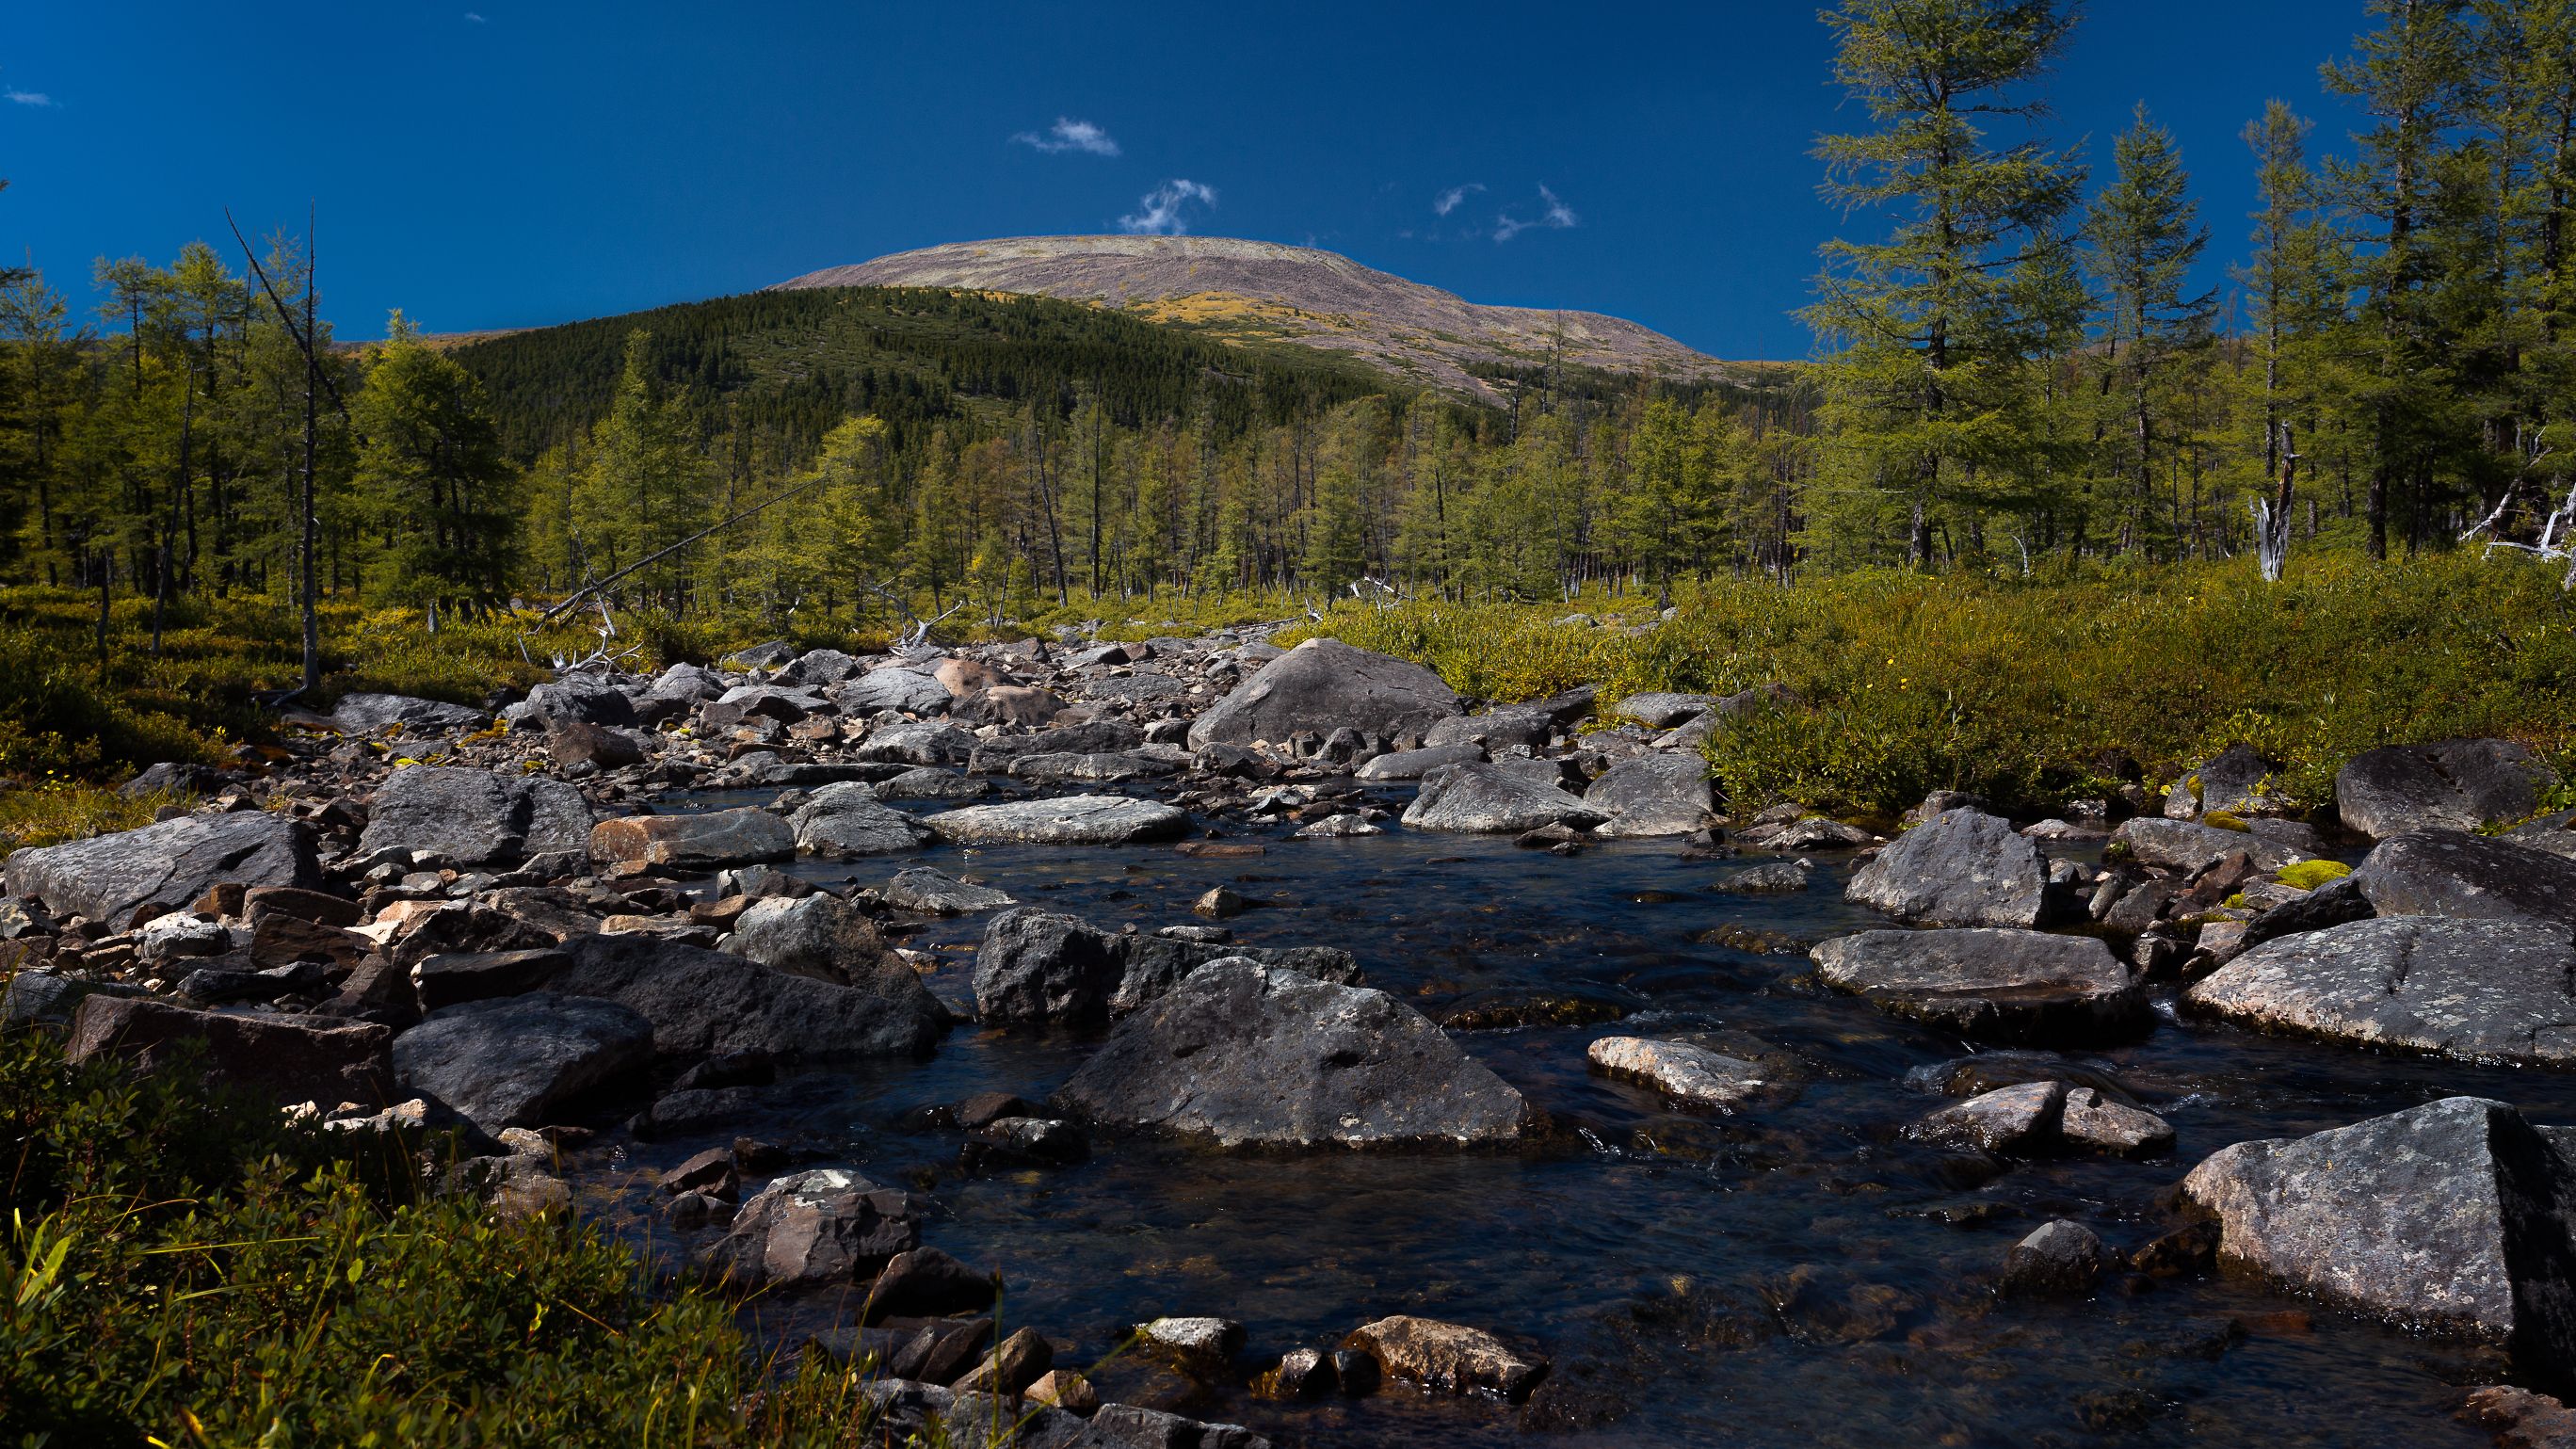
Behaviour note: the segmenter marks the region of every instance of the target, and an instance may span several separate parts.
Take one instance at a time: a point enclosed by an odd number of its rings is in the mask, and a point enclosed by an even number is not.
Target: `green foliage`
[[[2353,868],[2339,861],[2318,859],[2294,863],[2276,872],[2276,878],[2284,884],[2303,890],[2313,890],[2329,882],[2350,876]]]

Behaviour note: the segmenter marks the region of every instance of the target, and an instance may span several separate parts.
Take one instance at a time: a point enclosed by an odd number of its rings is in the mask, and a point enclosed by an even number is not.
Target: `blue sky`
[[[0,43],[0,255],[25,252],[85,305],[92,257],[138,255],[164,262],[192,238],[224,244],[227,204],[254,235],[318,212],[325,308],[347,336],[379,336],[389,307],[436,331],[547,323],[750,289],[808,270],[944,241],[1154,225],[1320,246],[1484,302],[1589,308],[1635,319],[1723,357],[1804,356],[1810,343],[1788,312],[1805,301],[1816,246],[1843,223],[1816,195],[1815,135],[1861,121],[1829,85],[1828,34],[1799,0],[1658,5],[964,5],[531,3],[527,0],[289,0],[263,7],[29,0]],[[2059,131],[2107,165],[2110,140],[2142,99],[2180,136],[2222,258],[2238,249],[2251,187],[2238,129],[2274,95],[2320,119],[2320,142],[2339,146],[2350,121],[2321,95],[2316,70],[2362,27],[2362,0],[2095,0],[2053,85]]]

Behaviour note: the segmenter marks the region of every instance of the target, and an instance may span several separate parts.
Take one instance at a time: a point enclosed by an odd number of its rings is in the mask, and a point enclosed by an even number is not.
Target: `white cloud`
[[[57,103],[46,93],[19,90],[13,88],[0,92],[8,101],[21,105],[46,108],[56,107]]]
[[[1103,128],[1089,121],[1059,117],[1046,133],[1026,132],[1017,133],[1010,139],[1015,143],[1028,145],[1041,152],[1052,154],[1074,151],[1113,158],[1121,154],[1119,145]]]
[[[1579,217],[1546,186],[1542,185],[1537,188],[1542,211],[1535,219],[1524,220],[1506,212],[1498,215],[1493,236],[1497,244],[1509,241],[1520,232],[1534,228],[1569,229],[1579,226]]]
[[[1486,187],[1481,183],[1469,183],[1445,189],[1435,198],[1432,208],[1437,216],[1448,217],[1470,194],[1486,191]]]
[[[1118,218],[1119,229],[1130,234],[1159,235],[1179,235],[1187,233],[1190,224],[1184,209],[1194,200],[1212,208],[1219,203],[1214,188],[1186,179],[1175,179],[1166,182],[1140,199],[1138,212]]]
[[[479,25],[488,23],[485,16],[476,11],[466,11],[463,16],[464,20],[470,23]]]

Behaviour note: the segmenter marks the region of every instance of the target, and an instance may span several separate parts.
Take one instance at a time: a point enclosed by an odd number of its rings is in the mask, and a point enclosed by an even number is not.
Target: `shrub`
[[[2276,878],[2285,884],[2303,890],[2313,890],[2331,881],[2352,875],[2352,867],[2338,861],[2317,859],[2295,863],[2276,872]]]

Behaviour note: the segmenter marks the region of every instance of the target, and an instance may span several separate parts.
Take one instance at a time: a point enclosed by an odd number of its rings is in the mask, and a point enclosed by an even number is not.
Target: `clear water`
[[[1385,1313],[1416,1313],[1492,1329],[1549,1355],[1567,1408],[1536,1427],[1563,1445],[2484,1445],[2487,1435],[2452,1419],[2463,1388],[2501,1375],[2491,1354],[2423,1340],[2234,1280],[2164,1280],[2069,1304],[1998,1299],[1992,1285],[2009,1245],[2050,1217],[2075,1217],[2124,1250],[2171,1227],[2158,1201],[2201,1156],[2242,1138],[2302,1134],[2462,1091],[2514,1100],[2542,1122],[2576,1122],[2576,1077],[2455,1066],[2255,1035],[2170,1013],[2136,1045],[2079,1056],[2173,1122],[2182,1141],[2172,1158],[2141,1164],[2085,1159],[2020,1164],[1990,1181],[1895,1134],[1937,1104],[1907,1073],[1969,1054],[1969,1045],[1817,988],[1798,944],[1878,921],[1840,899],[1848,867],[1822,869],[1805,895],[1747,898],[1708,890],[1735,862],[1682,863],[1671,842],[1617,843],[1564,859],[1486,839],[1411,834],[1296,842],[1279,830],[1258,859],[1196,859],[1157,847],[924,851],[921,862],[1113,928],[1187,922],[1192,899],[1217,883],[1271,904],[1227,923],[1242,943],[1338,945],[1359,957],[1371,983],[1434,1013],[1475,993],[1537,988],[1621,999],[1637,1009],[1624,1023],[1460,1033],[1461,1044],[1545,1109],[1555,1126],[1534,1146],[1491,1152],[1228,1154],[1158,1140],[1103,1140],[1085,1165],[975,1177],[957,1173],[958,1134],[907,1127],[911,1110],[994,1089],[1041,1099],[1086,1055],[1082,1038],[959,1027],[929,1063],[864,1063],[807,1071],[768,1089],[769,1112],[739,1130],[828,1153],[883,1180],[927,1182],[939,1206],[927,1240],[1007,1277],[1009,1318],[1075,1343],[1077,1365],[1109,1352],[1122,1327],[1161,1314],[1220,1314],[1246,1323],[1254,1355],[1322,1345]],[[1406,1391],[1320,1406],[1273,1406],[1236,1391],[1178,1400],[1139,1366],[1111,1365],[1101,1385],[1315,1444],[1477,1445],[1522,1442],[1534,1429],[1521,1410]],[[1653,1095],[1588,1073],[1583,1049],[1599,1034],[1737,1032],[1797,1059],[1797,1095],[1724,1117],[1672,1114]],[[653,1226],[648,1175],[736,1132],[590,1153],[592,1203],[668,1257],[685,1248]],[[933,990],[962,1004],[983,917],[936,924],[907,943],[940,956]],[[846,1311],[843,1300],[756,1304],[761,1329],[791,1340]],[[882,882],[911,859],[799,865],[816,879]],[[1780,951],[1708,943],[1729,926],[1779,937]]]

